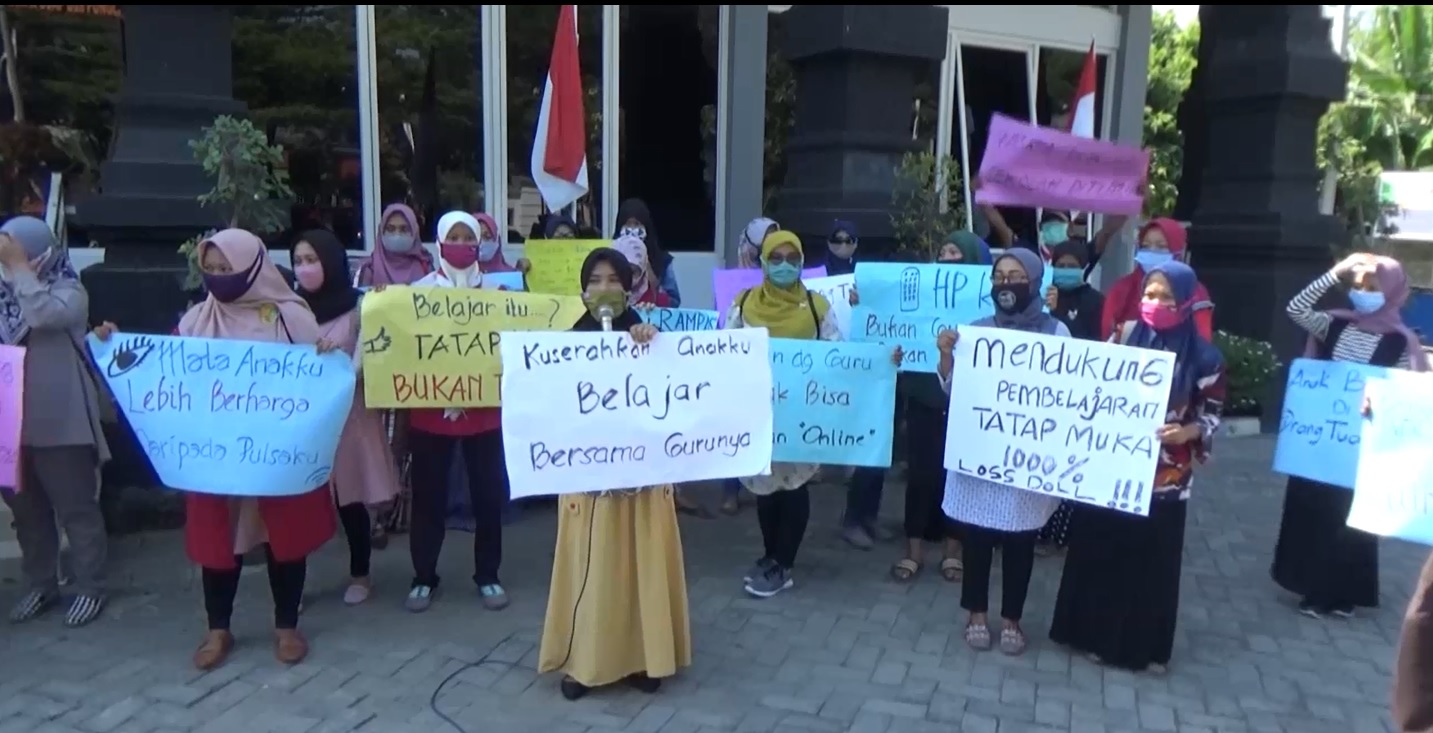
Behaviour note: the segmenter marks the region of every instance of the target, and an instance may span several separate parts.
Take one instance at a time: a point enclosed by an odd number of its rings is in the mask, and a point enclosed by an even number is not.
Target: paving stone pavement
[[[311,563],[308,606],[302,624],[314,650],[305,663],[286,670],[273,660],[263,570],[245,574],[235,626],[240,645],[226,667],[203,675],[188,662],[203,627],[197,576],[184,559],[178,534],[158,533],[116,541],[112,557],[118,595],[102,621],[82,630],[65,631],[56,615],[22,626],[0,627],[0,733],[265,733],[450,733],[798,733],[1123,733],[1135,731],[1190,733],[1338,733],[1391,731],[1386,714],[1392,652],[1405,602],[1425,551],[1396,541],[1383,546],[1383,607],[1349,622],[1301,618],[1267,575],[1284,482],[1269,472],[1273,442],[1262,437],[1224,441],[1197,481],[1186,542],[1179,635],[1170,673],[1160,678],[1103,669],[1050,643],[1045,636],[1062,561],[1039,559],[1025,621],[1033,645],[1022,658],[972,653],[962,644],[958,586],[945,583],[930,568],[909,587],[887,581],[895,543],[864,553],[847,548],[835,535],[842,497],[839,487],[820,488],[795,591],[762,602],[743,596],[737,579],[760,545],[751,509],[736,519],[682,519],[695,648],[694,665],[651,696],[625,689],[601,691],[573,704],[560,699],[555,675],[537,676],[534,667],[546,593],[555,520],[552,511],[529,511],[507,531],[505,579],[515,603],[503,613],[484,612],[470,585],[466,534],[449,537],[446,593],[425,616],[400,610],[409,575],[403,540],[375,555],[376,596],[361,608],[345,608],[340,601],[347,548],[337,539]],[[884,515],[899,518],[900,483],[891,481]],[[8,608],[20,591],[13,583],[0,589],[0,604]],[[430,702],[464,728],[454,730],[430,710]]]

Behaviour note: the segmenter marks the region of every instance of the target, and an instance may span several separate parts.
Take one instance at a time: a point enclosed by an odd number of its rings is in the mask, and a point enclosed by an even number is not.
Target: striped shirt
[[[1322,342],[1326,339],[1335,317],[1324,311],[1315,310],[1313,306],[1332,288],[1339,283],[1339,274],[1331,270],[1309,285],[1289,302],[1286,312],[1295,323]],[[1385,335],[1364,331],[1351,322],[1339,335],[1331,351],[1333,360],[1368,364]],[[1406,350],[1395,366],[1401,369],[1409,369],[1410,363]]]

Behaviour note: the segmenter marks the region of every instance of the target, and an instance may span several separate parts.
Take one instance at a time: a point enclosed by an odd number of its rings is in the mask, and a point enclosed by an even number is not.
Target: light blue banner
[[[509,272],[492,272],[483,274],[482,287],[486,289],[504,289],[510,291],[525,291],[525,279],[523,273],[515,271]]]
[[[695,331],[706,331],[717,330],[718,312],[714,310],[707,310],[680,308],[653,308],[644,310],[637,310],[645,322],[655,325],[660,330],[666,332]]]
[[[1428,419],[1433,413],[1433,377],[1395,370],[1382,379],[1370,382],[1368,391],[1372,406],[1372,418],[1363,421],[1360,457],[1348,526],[1380,535],[1433,545],[1433,443],[1433,424]]]
[[[895,398],[896,369],[891,359],[893,347],[878,344],[773,338],[769,341],[773,383],[773,461],[780,462],[890,467]]]
[[[340,435],[352,405],[356,376],[349,356],[341,351],[318,355],[313,346],[117,333],[103,343],[91,335],[87,341],[99,368],[165,487],[209,494],[252,496],[284,496],[304,493],[328,481]]]
[[[971,323],[995,313],[990,291],[991,265],[910,264],[894,263],[857,263],[855,275],[859,303],[852,311],[850,340],[901,346],[905,355],[901,371],[934,373],[938,359],[936,336],[941,330]],[[1042,299],[1054,273],[1048,266],[1036,296]]]
[[[1301,358],[1294,360],[1290,367],[1273,467],[1276,472],[1318,481],[1348,489],[1353,489],[1359,461],[1361,421],[1360,412],[1365,384],[1370,379],[1380,379],[1386,375],[1387,369],[1362,364]]]

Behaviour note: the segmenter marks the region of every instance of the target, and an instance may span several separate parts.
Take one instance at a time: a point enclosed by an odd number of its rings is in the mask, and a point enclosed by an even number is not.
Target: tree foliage
[[[1149,73],[1143,129],[1143,141],[1151,153],[1149,188],[1146,198],[1146,212],[1152,216],[1164,216],[1173,211],[1179,179],[1182,174],[1183,136],[1178,126],[1177,110],[1189,86],[1196,63],[1196,55],[1199,38],[1199,27],[1196,22],[1180,28],[1172,11],[1154,12],[1150,48]]]
[[[958,160],[950,156],[942,158],[930,152],[915,152],[904,155],[896,172],[891,203],[890,219],[899,250],[914,253],[920,262],[934,261],[936,254],[948,235],[964,226],[963,189]]]

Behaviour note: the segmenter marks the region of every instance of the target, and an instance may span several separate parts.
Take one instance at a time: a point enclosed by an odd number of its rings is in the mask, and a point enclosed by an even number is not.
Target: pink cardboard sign
[[[1043,127],[994,114],[980,168],[981,188],[975,193],[975,201],[982,204],[1011,205],[1100,213],[1138,215],[1141,211],[1149,162],[1148,150],[1078,137],[1062,131]]]
[[[724,327],[726,314],[737,295],[742,291],[760,284],[762,280],[762,270],[755,268],[713,270],[713,288],[715,304],[718,315],[718,328]],[[803,270],[802,280],[825,277],[827,273],[825,265]]]
[[[11,345],[0,345],[0,487],[19,489],[19,464],[23,394],[25,348]]]

